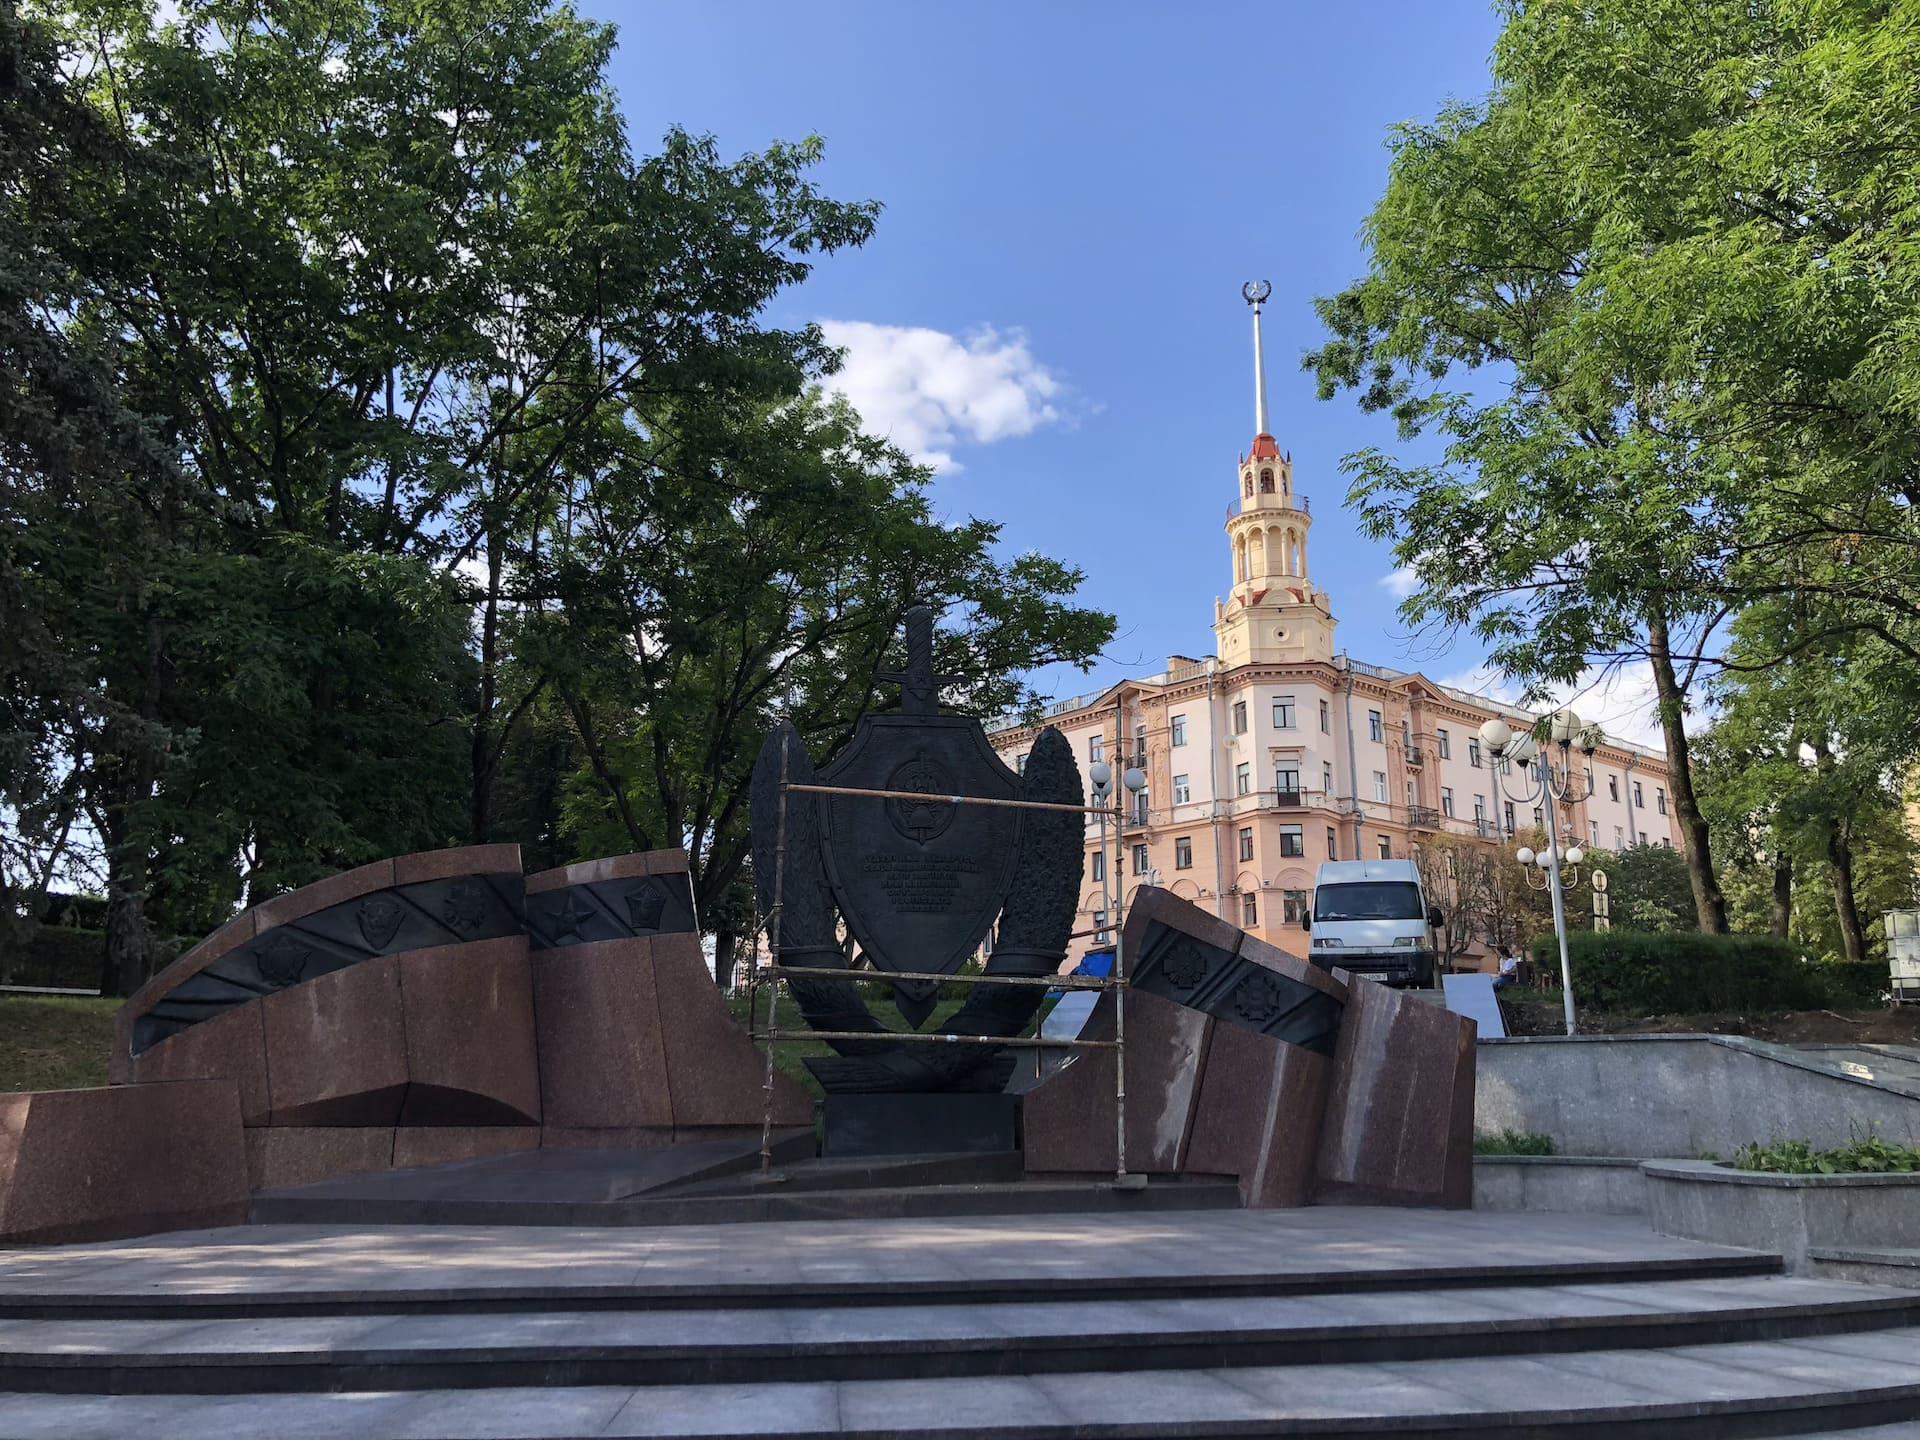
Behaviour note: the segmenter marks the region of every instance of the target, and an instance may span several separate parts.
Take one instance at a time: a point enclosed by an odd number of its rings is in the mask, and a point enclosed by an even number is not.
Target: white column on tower
[[[1263,280],[1243,284],[1243,297],[1252,308],[1253,322],[1256,417],[1256,435],[1270,434],[1261,328],[1262,305],[1272,292],[1270,283]]]

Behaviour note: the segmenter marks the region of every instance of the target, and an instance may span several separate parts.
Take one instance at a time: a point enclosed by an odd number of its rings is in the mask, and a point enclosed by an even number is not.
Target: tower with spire
[[[1258,281],[1242,287],[1253,316],[1256,433],[1249,453],[1239,457],[1238,493],[1228,508],[1226,529],[1230,544],[1233,586],[1226,600],[1216,602],[1215,627],[1217,654],[1224,665],[1332,660],[1335,621],[1324,593],[1313,587],[1308,568],[1309,503],[1294,491],[1291,455],[1279,449],[1269,423],[1261,326],[1262,306],[1272,291],[1268,282]]]

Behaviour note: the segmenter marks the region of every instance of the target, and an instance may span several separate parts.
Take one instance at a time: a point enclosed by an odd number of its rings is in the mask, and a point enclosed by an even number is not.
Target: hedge
[[[105,956],[105,937],[103,932],[58,926],[38,926],[20,949],[0,957],[0,983],[43,987],[91,989],[99,985]]]
[[[1830,980],[1812,964],[1800,946],[1772,936],[1622,931],[1578,931],[1568,934],[1575,992],[1582,1004],[1620,1014],[1677,1014],[1767,1009],[1786,1010],[1817,1008],[1832,1003]],[[1535,964],[1557,972],[1559,955],[1553,937],[1534,941]]]

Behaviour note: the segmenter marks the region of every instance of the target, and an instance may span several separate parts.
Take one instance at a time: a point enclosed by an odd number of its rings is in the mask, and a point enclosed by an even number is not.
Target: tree
[[[1618,929],[1669,933],[1694,929],[1690,881],[1684,856],[1666,845],[1632,845],[1612,855],[1596,851],[1589,859],[1590,869],[1603,869],[1608,876],[1612,924]]]
[[[1772,923],[1776,933],[1790,933],[1794,897],[1792,875],[1825,874],[1831,897],[1816,910],[1830,917],[1840,955],[1853,963],[1865,960],[1869,944],[1856,868],[1863,842],[1883,853],[1900,845],[1900,784],[1920,751],[1911,719],[1920,674],[1881,636],[1831,624],[1833,612],[1851,603],[1818,593],[1762,601],[1748,608],[1735,626],[1732,653],[1736,663],[1715,686],[1722,713],[1713,733],[1715,802],[1751,835],[1762,830],[1775,867]],[[1765,667],[1738,663],[1751,655],[1789,657]]]
[[[1060,659],[1084,664],[1112,635],[1112,618],[1067,604],[1080,574],[1035,554],[998,559],[999,527],[976,519],[956,526],[936,521],[923,492],[928,473],[892,447],[863,434],[851,409],[811,393],[722,425],[682,404],[631,429],[659,437],[639,456],[584,477],[539,544],[552,558],[553,591],[530,608],[530,637],[564,707],[594,784],[576,788],[571,817],[600,847],[687,845],[698,903],[706,914],[746,915],[747,777],[774,720],[788,719],[822,760],[847,741],[860,714],[881,703],[876,671],[902,668],[899,629],[906,609],[925,602],[946,614],[937,649],[948,704],[984,716],[1026,706],[1036,698],[1019,676]]]
[[[37,266],[15,305],[20,331],[79,357],[153,457],[132,463],[93,424],[84,467],[46,446],[6,454],[24,477],[7,499],[0,585],[38,664],[6,697],[8,744],[34,764],[2,800],[32,822],[30,877],[84,819],[106,853],[112,988],[130,989],[154,967],[153,925],[204,930],[234,906],[386,853],[526,835],[532,856],[556,863],[597,842],[692,846],[710,916],[737,875],[738,755],[770,712],[790,705],[836,717],[865,693],[907,592],[963,606],[982,626],[963,672],[980,700],[1016,695],[1018,667],[1097,651],[1111,623],[1065,602],[1078,576],[1038,556],[998,560],[993,526],[933,523],[911,466],[809,395],[839,362],[816,328],[768,325],[767,304],[824,253],[864,242],[878,207],[828,199],[810,181],[817,140],[725,162],[711,141],[671,131],[654,156],[632,152],[606,74],[614,33],[556,0],[490,0],[460,9],[356,0],[187,0],[167,25],[122,0],[68,0],[31,31],[40,105],[7,136],[22,165],[5,193],[10,234]],[[51,364],[16,387],[46,416],[63,413]]]
[[[1448,442],[1440,463],[1415,466],[1369,450],[1351,460],[1369,528],[1392,537],[1423,583],[1406,608],[1413,619],[1478,626],[1498,662],[1542,690],[1594,661],[1645,658],[1657,691],[1701,928],[1725,929],[1706,817],[1695,797],[1684,714],[1702,676],[1726,662],[1719,622],[1768,597],[1820,596],[1823,620],[1791,643],[1866,634],[1920,665],[1920,520],[1920,363],[1910,342],[1920,287],[1913,265],[1920,186],[1911,158],[1920,133],[1920,12],[1873,0],[1595,0],[1595,4],[1507,3],[1489,99],[1398,132],[1389,189],[1369,222],[1370,274],[1321,306],[1334,338],[1313,357],[1325,392],[1354,387],[1367,407],[1393,411],[1408,434],[1435,432]],[[1794,652],[1777,649],[1736,663],[1770,668]]]

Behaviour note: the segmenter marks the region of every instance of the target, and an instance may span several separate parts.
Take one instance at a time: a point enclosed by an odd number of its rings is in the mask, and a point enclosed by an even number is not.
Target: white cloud
[[[1660,722],[1656,690],[1650,662],[1637,660],[1615,666],[1590,668],[1573,684],[1552,687],[1550,699],[1529,707],[1542,712],[1561,705],[1571,705],[1583,719],[1601,728],[1608,737],[1664,751],[1665,741]],[[1519,704],[1523,687],[1484,663],[1474,669],[1439,678],[1439,683],[1510,705]],[[1704,727],[1704,716],[1688,715],[1688,731],[1691,736]]]
[[[1420,582],[1414,567],[1407,565],[1403,565],[1381,577],[1377,583],[1386,590],[1397,600],[1404,600],[1419,588]]]
[[[845,364],[828,382],[830,388],[846,396],[870,429],[940,471],[961,470],[952,450],[960,444],[985,444],[1026,435],[1063,417],[1055,402],[1064,390],[1060,381],[1033,356],[1023,332],[985,327],[962,338],[926,327],[891,326],[855,321],[824,320],[820,324],[827,341],[846,352]]]

